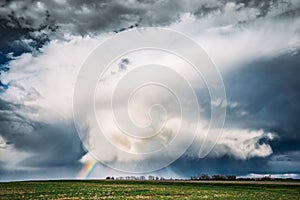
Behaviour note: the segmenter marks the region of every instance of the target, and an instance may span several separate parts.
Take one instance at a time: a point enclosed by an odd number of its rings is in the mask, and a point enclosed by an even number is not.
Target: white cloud
[[[51,42],[42,49],[42,53],[35,56],[29,53],[25,53],[20,56],[15,58],[9,63],[10,71],[7,73],[1,75],[2,82],[9,85],[8,89],[1,96],[1,98],[12,102],[34,107],[40,107],[55,115],[65,116],[70,118],[72,114],[72,98],[74,85],[79,68],[89,53],[102,41],[104,37],[92,38],[70,37],[68,40],[62,41],[55,40]],[[38,113],[42,115],[46,113]]]
[[[169,27],[185,34],[198,42],[200,46],[204,49],[211,58],[213,62],[217,65],[221,72],[228,72],[228,70],[234,70],[237,66],[242,66],[249,62],[259,58],[270,57],[290,51],[296,55],[295,50],[300,47],[300,17],[290,18],[268,17],[253,20],[251,16],[245,17],[239,15],[247,15],[248,10],[245,9],[236,13],[229,12],[225,8],[225,13],[217,15],[215,14],[199,19],[194,16],[187,14],[182,15],[182,21],[171,24]],[[244,17],[245,22],[242,21]]]
[[[42,49],[42,53],[35,55],[27,53],[15,58],[9,64],[10,69],[9,72],[0,74],[2,82],[9,85],[7,89],[0,94],[1,103],[6,105],[1,109],[1,135],[5,138],[1,145],[7,148],[0,148],[0,162],[8,166],[10,170],[15,169],[20,169],[24,160],[36,155],[42,144],[47,149],[51,145],[56,145],[53,141],[51,137],[55,138],[61,136],[62,139],[73,133],[70,124],[72,124],[72,103],[73,89],[79,67],[91,50],[103,40],[106,36],[93,38],[70,37],[63,41],[52,41]],[[43,144],[36,142],[45,137]],[[51,155],[41,155],[42,159],[47,156],[51,157]],[[33,162],[39,162],[37,159]],[[3,143],[7,141],[9,144]],[[50,132],[55,131],[55,133]]]
[[[5,92],[1,94],[1,99],[24,106],[16,112],[27,118],[47,123],[53,123],[63,120],[61,119],[72,121],[72,98],[75,80],[81,64],[85,59],[90,51],[110,35],[103,35],[95,38],[85,37],[75,37],[71,36],[64,41],[54,40],[42,48],[42,53],[35,56],[28,54],[23,54],[9,63],[10,71],[1,75],[1,80],[5,83],[9,84],[9,88]],[[171,25],[170,27],[189,34],[201,44],[212,58],[222,70],[234,65],[262,56],[270,56],[299,43],[299,38],[296,31],[299,24],[299,20],[289,21],[285,24],[281,21],[272,24],[262,21],[255,22],[247,28],[240,31],[230,24],[232,15],[226,22],[216,21],[210,24],[210,18],[196,19],[190,16],[185,16],[180,23]],[[265,157],[272,154],[272,150],[269,144],[260,142],[264,139],[272,140],[274,136],[272,133],[266,133],[262,130],[226,129],[209,156],[217,157],[228,155],[238,159],[247,159],[255,157]],[[109,135],[115,143],[119,143],[125,148],[138,152],[152,147],[153,143],[149,144],[142,143],[130,140],[126,136],[121,138],[121,132],[113,125],[108,128]],[[178,118],[174,117],[166,120],[166,129],[163,130],[162,137],[158,140],[164,140],[173,137],[179,125]],[[183,119],[182,123],[186,125],[184,130],[187,134],[187,138],[192,137],[193,133],[188,130],[189,126],[194,126],[196,122],[190,119]],[[172,108],[172,104],[168,103],[162,93],[153,91],[152,95],[156,96],[155,100],[166,102],[165,106]],[[106,154],[108,160],[116,159],[114,153],[112,152]],[[198,157],[198,153],[199,149],[195,148],[193,152],[189,152],[191,156]],[[36,108],[36,112],[31,113],[21,109],[25,108]],[[232,12],[232,5],[228,5],[225,12]],[[239,102],[232,102],[229,106],[236,108]],[[199,136],[198,143],[201,143],[205,139]],[[179,152],[182,144],[178,143],[178,150]],[[122,161],[130,161],[123,157],[121,157]],[[136,117],[146,116],[139,113]],[[141,123],[148,120],[140,119]],[[1,158],[3,162],[8,158]],[[291,30],[287,34],[285,30]],[[149,95],[145,100],[149,101]],[[217,141],[210,141],[208,142],[214,143]],[[147,104],[147,102],[141,102]]]
[[[271,174],[262,174],[250,173],[250,174],[243,176],[240,177],[245,178],[260,178],[264,177],[279,178],[289,178],[298,179],[300,176],[299,174],[293,173],[289,173],[275,174],[269,173]]]
[[[213,150],[210,154],[210,156],[215,157],[220,157],[224,155],[228,155],[234,158],[244,160],[255,157],[264,157],[268,156],[272,154],[272,150],[270,145],[267,142],[261,143],[261,140],[264,139],[268,141],[274,139],[275,134],[271,133],[267,133],[262,130],[254,131],[256,130],[238,129],[224,129],[222,135],[217,142]]]

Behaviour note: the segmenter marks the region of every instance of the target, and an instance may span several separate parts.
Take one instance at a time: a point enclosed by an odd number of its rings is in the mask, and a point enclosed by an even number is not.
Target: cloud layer
[[[300,26],[298,2],[292,0],[292,7],[282,6],[276,1],[235,1],[224,3],[217,1],[137,1],[120,2],[116,1],[95,1],[89,4],[79,1],[42,2],[34,1],[30,5],[25,1],[15,1],[2,3],[0,14],[1,25],[0,30],[1,63],[8,67],[9,71],[1,72],[0,115],[0,174],[3,179],[15,179],[19,177],[43,177],[42,170],[47,169],[51,171],[45,177],[59,176],[74,177],[82,165],[90,159],[83,159],[89,157],[78,136],[73,123],[72,100],[74,85],[79,68],[90,52],[102,41],[120,31],[133,27],[162,26],[177,30],[186,34],[199,43],[218,66],[223,76],[228,97],[228,114],[223,134],[207,158],[200,160],[197,145],[193,146],[177,161],[167,168],[176,174],[186,176],[197,171],[226,172],[226,168],[221,170],[220,163],[225,163],[239,174],[262,173],[298,173],[299,159],[299,107],[297,102],[299,98],[299,68]],[[127,70],[134,60],[122,60],[120,65],[110,73],[110,77],[115,77]],[[144,144],[137,145],[113,136],[128,149],[134,146],[136,152],[144,149]],[[208,104],[204,104],[203,127],[207,125],[205,119],[209,118]],[[169,134],[176,129],[176,124],[170,121],[164,134]],[[137,121],[144,122],[143,115],[137,114]],[[155,95],[161,101],[162,93],[158,90]],[[195,143],[201,143],[204,139],[198,136]],[[184,122],[192,125],[193,119]],[[244,169],[237,169],[240,163]],[[11,176],[14,171],[19,175]],[[110,159],[117,155],[108,155]],[[256,168],[260,162],[261,169]],[[118,136],[121,132],[113,132]],[[186,133],[191,134],[187,127]],[[117,81],[111,78],[111,82]]]

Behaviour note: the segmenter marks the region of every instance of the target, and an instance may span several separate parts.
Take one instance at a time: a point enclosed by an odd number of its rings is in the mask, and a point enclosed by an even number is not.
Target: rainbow
[[[84,179],[88,177],[91,173],[92,171],[95,167],[97,163],[98,162],[92,161],[88,163],[87,163],[82,169],[78,175],[79,180],[80,179]]]

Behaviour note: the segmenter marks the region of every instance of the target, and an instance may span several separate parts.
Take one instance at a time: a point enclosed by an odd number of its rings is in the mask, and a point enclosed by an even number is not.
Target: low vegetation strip
[[[204,182],[200,181],[196,182],[184,181],[115,181],[93,180],[80,181],[74,180],[72,181],[33,181],[0,183],[0,199],[300,199],[300,185],[298,184],[289,185],[283,184],[273,184],[272,182],[265,184],[250,183],[214,182]]]

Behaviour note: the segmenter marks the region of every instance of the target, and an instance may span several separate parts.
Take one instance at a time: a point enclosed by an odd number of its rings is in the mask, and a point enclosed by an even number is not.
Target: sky
[[[152,174],[157,176],[185,178],[202,173],[215,174],[233,174],[253,177],[268,174],[278,177],[300,178],[300,77],[300,2],[296,0],[231,0],[165,0],[91,1],[75,0],[35,1],[8,0],[0,2],[0,181],[43,179],[102,178],[108,176],[123,176],[130,175],[130,167],[141,164],[142,175]],[[197,145],[202,143],[204,139],[200,134],[207,129],[211,110],[208,92],[203,81],[194,82],[201,107],[201,119],[199,135],[188,149],[183,148],[195,133],[190,129],[197,124],[196,114],[189,109],[184,119],[180,119],[184,136],[178,143],[173,152],[180,157],[159,170],[150,172],[145,168],[152,164],[164,165],[168,157],[163,155],[146,158],[122,155],[111,151],[103,145],[103,141],[95,139],[95,125],[84,115],[81,119],[86,128],[84,133],[90,140],[84,141],[76,126],[73,113],[73,100],[77,77],[84,62],[101,43],[128,31],[148,27],[157,27],[175,31],[183,34],[200,45],[218,69],[226,92],[226,115],[224,126],[212,127],[212,133],[223,130],[218,140],[208,141],[216,144],[206,157],[200,157]],[[158,75],[153,67],[154,73],[134,72],[135,66],[157,61],[174,66],[178,74],[190,73],[182,60],[159,53],[145,51],[141,53],[133,53],[112,63],[112,68],[99,83],[96,92],[95,105],[101,125],[106,124],[105,129],[109,141],[132,153],[140,152],[156,148],[155,143],[139,142],[123,137],[113,122],[102,117],[111,115],[107,102],[115,87],[127,73],[132,80],[143,80],[149,78],[160,78],[172,87],[178,96],[189,95],[178,80],[176,75],[166,77]],[[149,86],[135,96],[135,103],[132,109],[134,121],[144,124],[149,124],[149,116],[143,111],[158,103],[167,109],[158,107],[149,113],[159,117],[166,112],[171,116],[177,116],[176,102],[169,93],[156,87]],[[166,118],[161,140],[174,137],[179,124],[177,117]],[[121,88],[114,101],[119,106],[127,100],[122,92],[131,88],[131,84],[119,84]],[[109,168],[110,164],[116,166],[127,166],[127,171]],[[161,126],[161,120],[151,120],[153,127]],[[99,154],[105,163],[98,162],[94,154]],[[116,49],[127,42],[116,44]],[[108,54],[104,53],[100,58],[105,58]],[[89,167],[88,174],[82,172]],[[91,150],[93,145],[97,147],[95,151]],[[184,106],[188,100],[182,100]],[[121,107],[118,112],[123,115]],[[81,111],[86,107],[83,103]]]

